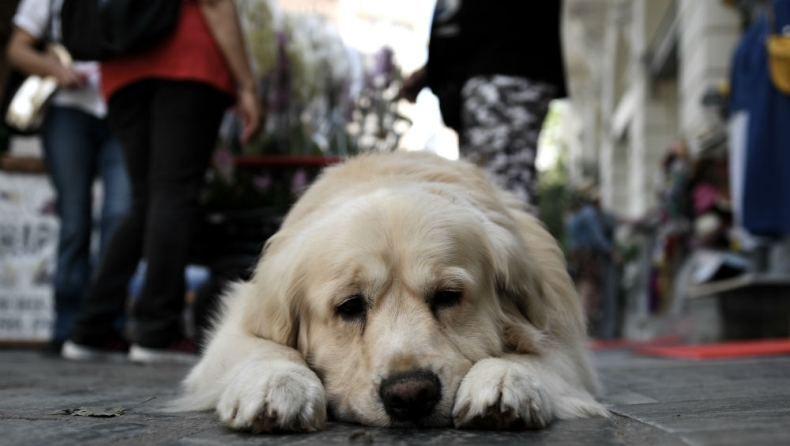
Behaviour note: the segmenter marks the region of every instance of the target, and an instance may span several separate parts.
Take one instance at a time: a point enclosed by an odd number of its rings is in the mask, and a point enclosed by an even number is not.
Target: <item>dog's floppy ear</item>
[[[289,246],[286,242],[287,235],[281,232],[272,237],[265,246],[263,256],[252,279],[253,293],[249,293],[245,306],[244,325],[254,335],[296,349],[300,322],[300,307],[303,297],[300,262],[296,261],[297,256],[289,251]]]
[[[535,353],[541,350],[541,346],[547,337],[560,342],[578,340],[584,327],[584,320],[573,284],[567,272],[563,255],[555,240],[536,219],[523,212],[517,211],[510,214],[515,220],[515,227],[499,226],[499,231],[489,231],[492,246],[496,285],[502,310],[501,318],[504,329],[504,343],[509,350],[519,353]]]

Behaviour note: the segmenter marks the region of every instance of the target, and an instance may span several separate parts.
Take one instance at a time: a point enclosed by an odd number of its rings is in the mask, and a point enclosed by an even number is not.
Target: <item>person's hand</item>
[[[242,121],[242,133],[240,139],[243,144],[249,142],[262,127],[263,113],[257,92],[254,88],[243,88],[239,94],[237,106],[237,111]]]
[[[75,72],[73,69],[63,66],[58,63],[53,73],[53,78],[54,76],[60,88],[71,89],[82,87],[86,81],[86,76],[80,73]]]
[[[412,103],[416,102],[416,99],[421,90],[427,85],[427,71],[425,66],[424,66],[413,73],[403,82],[398,97],[401,99],[405,99]]]

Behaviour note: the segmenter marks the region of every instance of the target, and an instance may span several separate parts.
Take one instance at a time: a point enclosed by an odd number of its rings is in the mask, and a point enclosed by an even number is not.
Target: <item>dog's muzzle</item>
[[[385,409],[391,419],[403,422],[416,422],[431,415],[435,407],[441,398],[441,382],[435,373],[425,370],[417,370],[395,374],[389,377],[382,382],[379,389],[379,393]]]

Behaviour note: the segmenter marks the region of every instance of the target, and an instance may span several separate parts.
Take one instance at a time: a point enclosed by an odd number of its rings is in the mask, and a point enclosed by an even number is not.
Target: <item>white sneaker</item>
[[[115,362],[125,361],[127,357],[126,350],[116,349],[111,349],[87,346],[78,344],[70,340],[64,342],[61,351],[61,356],[65,359],[77,361],[94,361],[98,360]]]
[[[134,343],[130,348],[128,356],[129,360],[136,363],[151,364],[163,364],[167,363],[174,364],[193,364],[197,362],[199,358],[195,351],[194,344],[184,344],[190,342],[185,340],[173,344],[168,348],[160,348],[162,349],[144,347]]]

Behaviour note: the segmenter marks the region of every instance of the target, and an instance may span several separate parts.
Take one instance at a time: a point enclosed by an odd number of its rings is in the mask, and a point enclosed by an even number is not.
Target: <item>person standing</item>
[[[60,12],[62,0],[22,0],[13,19],[14,27],[6,51],[9,62],[21,71],[31,75],[51,76],[57,79],[59,90],[53,98],[41,130],[45,162],[55,190],[60,227],[53,287],[55,315],[52,340],[48,349],[57,354],[68,336],[79,309],[80,300],[88,285],[92,271],[91,244],[93,229],[93,184],[97,175],[101,180],[103,188],[100,223],[100,254],[106,250],[109,238],[128,209],[130,200],[129,184],[123,163],[121,147],[112,134],[106,116],[107,108],[100,92],[99,63],[90,61],[78,61],[68,68],[35,48],[41,40],[60,41]]]
[[[613,242],[613,234],[616,223],[614,217],[606,214],[601,208],[597,193],[586,191],[582,188],[574,194],[567,224],[569,262],[569,269],[576,285],[578,294],[588,320],[589,335],[599,339],[612,339],[616,337],[618,327],[617,302],[616,264],[619,263],[619,255]]]
[[[125,354],[127,346],[124,339],[113,330],[113,320],[124,311],[127,285],[142,257],[147,260],[144,286],[131,311],[134,328],[128,355],[132,361],[147,363],[193,361],[196,347],[185,337],[182,320],[185,287],[184,270],[199,218],[198,196],[214,145],[223,112],[235,100],[243,122],[242,141],[248,140],[261,126],[261,112],[256,81],[247,57],[234,0],[184,0],[182,4],[179,19],[172,34],[148,49],[102,63],[103,92],[108,99],[110,122],[123,147],[132,185],[132,204],[130,212],[120,225],[100,263],[95,279],[86,293],[80,315],[61,355],[68,359],[90,359]]]
[[[515,0],[438,0],[434,13],[427,64],[406,79],[399,95],[413,103],[421,89],[427,86],[437,95],[445,124],[458,132],[460,156],[478,164],[503,186],[515,194],[536,213],[538,202],[536,165],[538,137],[551,100],[566,96],[565,76],[560,37],[560,17],[563,3],[558,0],[535,1]]]

